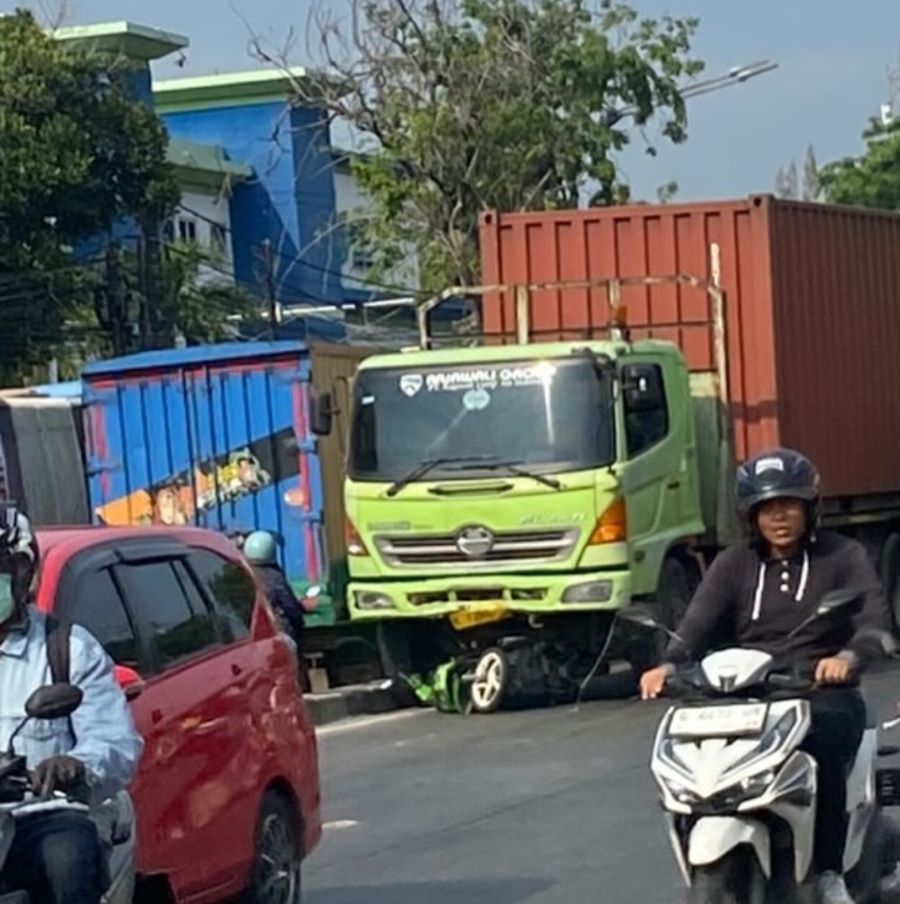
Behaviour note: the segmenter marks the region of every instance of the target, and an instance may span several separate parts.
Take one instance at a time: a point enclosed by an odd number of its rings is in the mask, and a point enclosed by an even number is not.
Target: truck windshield
[[[356,379],[349,463],[349,475],[356,480],[401,481],[426,462],[428,478],[459,479],[498,472],[491,462],[514,462],[531,471],[541,473],[580,470],[608,465],[614,460],[614,437],[610,382],[599,373],[589,357],[422,368],[363,370]]]

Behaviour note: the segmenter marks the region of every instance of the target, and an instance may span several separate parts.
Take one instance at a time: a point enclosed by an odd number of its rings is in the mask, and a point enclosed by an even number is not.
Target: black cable
[[[358,277],[347,277],[341,272],[296,258],[277,250],[273,246],[273,254],[295,266],[299,266],[341,279],[347,278],[359,284],[392,292],[402,292],[406,294],[417,294],[421,290],[399,285],[392,285]],[[248,236],[237,231],[230,226],[225,225],[181,203],[178,207],[185,212],[190,214],[207,223],[213,225],[242,240],[247,240]]]

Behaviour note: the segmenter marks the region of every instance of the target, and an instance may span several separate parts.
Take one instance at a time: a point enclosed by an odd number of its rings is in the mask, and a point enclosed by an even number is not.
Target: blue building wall
[[[252,166],[256,177],[235,187],[231,202],[232,240],[236,280],[244,284],[259,285],[264,271],[260,255],[261,245],[267,238],[272,244],[280,300],[284,303],[303,301],[337,303],[360,299],[350,298],[340,283],[344,252],[342,236],[337,232],[327,233],[335,218],[335,193],[327,123],[320,110],[293,108],[280,101],[161,114],[172,137],[222,146],[233,160]]]

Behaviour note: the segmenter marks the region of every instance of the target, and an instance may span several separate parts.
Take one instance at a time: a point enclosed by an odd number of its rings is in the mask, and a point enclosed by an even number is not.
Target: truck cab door
[[[654,593],[660,567],[666,552],[677,541],[702,532],[690,388],[686,367],[677,357],[661,356],[628,357],[620,370],[621,412],[619,459],[622,463],[619,472],[627,509],[630,556],[634,593]]]

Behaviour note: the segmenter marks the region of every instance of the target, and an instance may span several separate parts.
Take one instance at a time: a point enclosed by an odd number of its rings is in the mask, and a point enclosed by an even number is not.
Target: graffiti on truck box
[[[224,455],[206,458],[178,472],[164,475],[157,481],[96,508],[96,517],[103,525],[117,526],[155,524],[170,526],[188,525],[195,522],[200,514],[224,505],[234,504],[267,488],[297,476],[299,470],[295,434],[290,427],[262,439],[232,450]],[[295,489],[287,489],[284,496],[301,507],[307,500]]]

